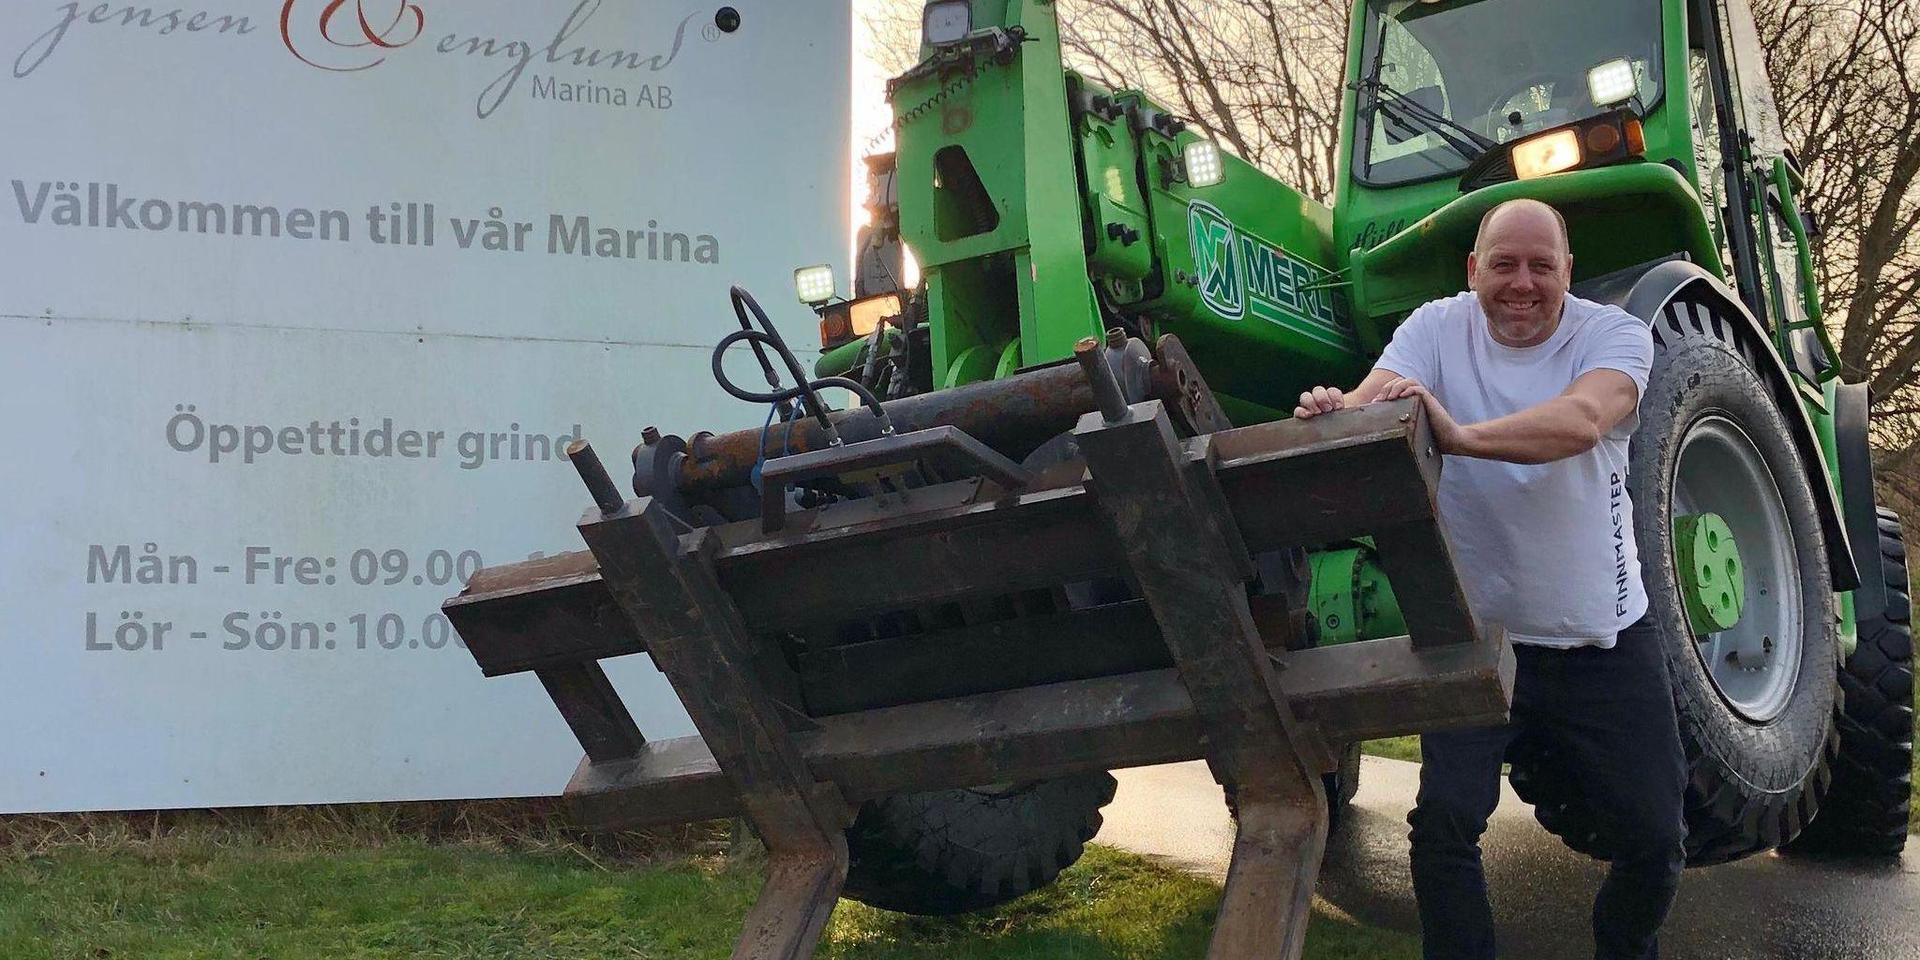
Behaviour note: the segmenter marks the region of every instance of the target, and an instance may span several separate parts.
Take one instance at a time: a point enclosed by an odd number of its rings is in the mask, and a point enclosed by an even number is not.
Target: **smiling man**
[[[1377,400],[1419,396],[1444,460],[1438,508],[1472,609],[1483,622],[1502,625],[1515,645],[1517,670],[1509,724],[1425,734],[1421,785],[1411,821],[1412,869],[1428,960],[1493,960],[1495,941],[1478,841],[1498,800],[1501,763],[1509,746],[1524,738],[1545,738],[1566,758],[1621,850],[1592,911],[1597,958],[1637,960],[1657,956],[1656,933],[1671,904],[1684,862],[1683,759],[1664,657],[1648,621],[1626,486],[1629,443],[1654,353],[1650,330],[1629,313],[1568,295],[1572,261],[1564,219],[1543,202],[1515,199],[1487,212],[1466,266],[1471,291],[1421,306],[1400,325],[1372,372],[1350,393],[1322,386],[1302,395],[1294,416],[1306,418]]]

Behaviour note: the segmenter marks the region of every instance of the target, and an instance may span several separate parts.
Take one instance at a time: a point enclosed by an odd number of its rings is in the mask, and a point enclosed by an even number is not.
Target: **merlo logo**
[[[1236,255],[1236,228],[1216,207],[1194,200],[1188,210],[1190,245],[1202,298],[1209,308],[1225,318],[1238,319],[1245,310],[1245,286]]]
[[[1270,241],[1239,228],[1217,208],[1200,200],[1188,201],[1189,237],[1199,295],[1208,309],[1223,320],[1259,319],[1342,349],[1354,348],[1353,330],[1342,301],[1329,291],[1327,270],[1291,255]]]

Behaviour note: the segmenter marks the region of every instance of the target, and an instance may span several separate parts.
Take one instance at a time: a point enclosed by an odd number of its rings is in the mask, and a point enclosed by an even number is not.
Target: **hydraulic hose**
[[[849,378],[837,376],[809,380],[797,358],[752,295],[738,285],[730,288],[730,299],[741,328],[722,338],[712,353],[711,366],[716,381],[729,395],[748,402],[774,404],[780,409],[783,421],[792,419],[790,404],[793,400],[804,398],[806,411],[816,419],[834,447],[841,444],[839,433],[828,417],[817,392],[830,386],[850,390],[873,414],[887,436],[894,432],[890,421],[876,396],[865,385]],[[771,389],[766,391],[754,391],[738,386],[727,377],[723,365],[724,354],[732,345],[743,341],[751,343]],[[797,384],[791,387],[782,387],[777,374],[765,353],[765,347],[773,347]]]

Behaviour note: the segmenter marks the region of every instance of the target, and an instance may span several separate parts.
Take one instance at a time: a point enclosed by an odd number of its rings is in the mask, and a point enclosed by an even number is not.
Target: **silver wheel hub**
[[[1752,439],[1732,420],[1714,414],[1691,424],[1682,440],[1674,480],[1671,516],[1712,512],[1723,518],[1739,545],[1746,600],[1738,621],[1728,629],[1707,633],[1689,628],[1695,650],[1720,695],[1734,710],[1753,722],[1764,723],[1778,716],[1791,699],[1797,682],[1805,629],[1797,556],[1790,523],[1778,483]]]

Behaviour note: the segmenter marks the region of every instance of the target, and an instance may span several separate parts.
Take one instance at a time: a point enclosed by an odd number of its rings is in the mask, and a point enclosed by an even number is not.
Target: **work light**
[[[1572,129],[1564,129],[1518,142],[1511,150],[1515,178],[1523,180],[1564,171],[1579,166],[1581,159],[1581,148],[1578,133]]]
[[[1587,80],[1591,100],[1595,106],[1604,107],[1627,100],[1635,94],[1637,86],[1632,67],[1628,60],[1616,58],[1597,65],[1588,71]]]
[[[964,39],[970,34],[972,27],[970,3],[966,0],[944,0],[927,4],[923,11],[923,39],[926,44],[936,46],[951,44]]]
[[[829,263],[798,268],[794,272],[795,288],[800,301],[814,306],[834,298],[836,286],[833,268]]]
[[[1221,182],[1224,176],[1224,168],[1219,149],[1215,142],[1203,139],[1190,142],[1183,147],[1183,161],[1187,182],[1194,187],[1207,187]]]

